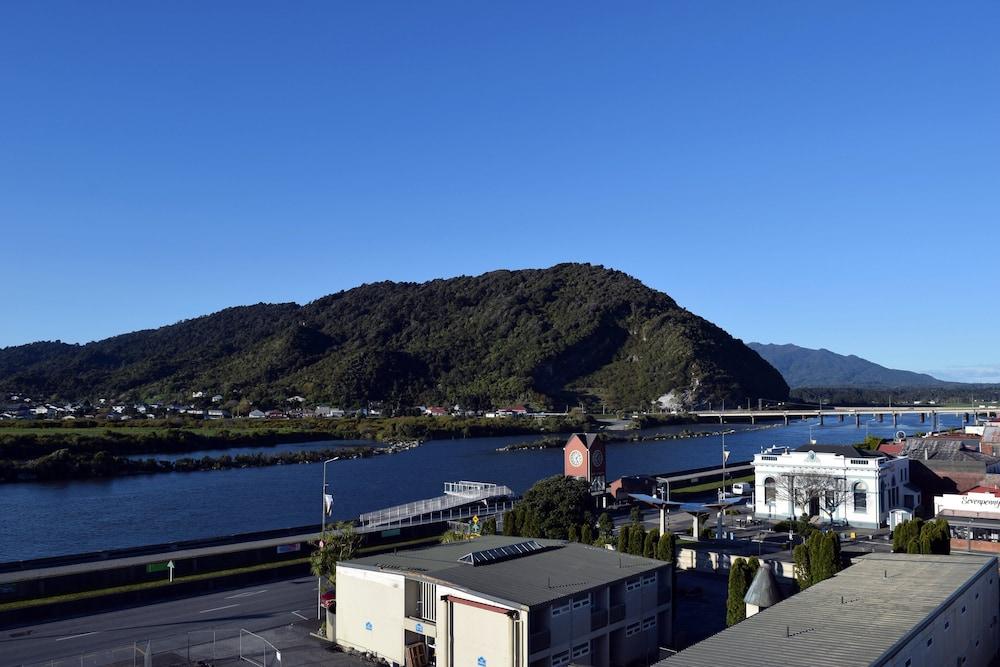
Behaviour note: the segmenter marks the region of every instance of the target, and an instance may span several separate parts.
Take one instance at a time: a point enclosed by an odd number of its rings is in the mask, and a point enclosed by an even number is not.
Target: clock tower
[[[606,465],[605,442],[597,434],[580,433],[571,435],[564,447],[564,476],[584,479],[590,483],[592,495],[603,495],[606,490]]]

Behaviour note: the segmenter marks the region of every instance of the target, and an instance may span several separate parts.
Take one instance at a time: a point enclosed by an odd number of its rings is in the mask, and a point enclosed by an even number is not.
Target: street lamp
[[[329,511],[332,511],[333,498],[330,496],[328,505],[327,482],[326,467],[328,463],[335,461],[338,457],[323,461],[323,480],[321,498],[322,501],[321,506],[322,510],[321,519],[321,530],[319,544],[321,551],[324,547],[325,529],[325,519]],[[317,620],[322,620],[322,599],[323,589],[322,582],[323,578],[322,574],[318,574],[317,593]]]

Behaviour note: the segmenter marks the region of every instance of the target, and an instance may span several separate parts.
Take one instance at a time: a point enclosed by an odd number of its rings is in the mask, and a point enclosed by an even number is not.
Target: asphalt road
[[[97,665],[108,664],[112,649],[119,649],[118,660],[126,654],[125,647],[150,640],[155,653],[173,651],[183,654],[189,642],[200,646],[212,641],[212,630],[216,630],[220,653],[234,651],[241,628],[255,632],[276,631],[304,636],[320,627],[316,617],[316,579],[310,576],[187,598],[116,610],[87,616],[0,630],[0,665],[26,665],[59,658],[76,658],[71,664]]]

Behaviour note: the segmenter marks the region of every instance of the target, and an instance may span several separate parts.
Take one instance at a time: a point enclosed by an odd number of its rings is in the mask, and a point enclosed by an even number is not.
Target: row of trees
[[[947,520],[940,518],[925,522],[918,517],[898,524],[893,533],[893,551],[897,553],[924,554],[949,554],[951,536],[950,527]]]
[[[792,553],[793,557],[795,579],[799,590],[804,590],[814,584],[834,576],[841,568],[841,548],[839,535],[834,531],[822,532],[812,528],[803,544],[795,546]]]

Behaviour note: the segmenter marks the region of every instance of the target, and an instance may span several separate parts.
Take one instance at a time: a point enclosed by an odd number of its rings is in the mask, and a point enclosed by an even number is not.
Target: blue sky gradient
[[[1000,381],[999,310],[990,304],[998,282],[993,251],[1000,241],[1000,2],[765,3],[641,2],[622,4],[422,2],[197,2],[108,2],[4,3],[0,10],[0,277],[6,289],[0,347],[48,338],[82,342],[258,301],[306,301],[368,281],[425,279],[581,260],[626,271],[743,339],[822,347],[952,379]]]

